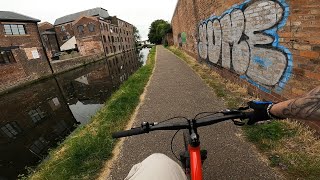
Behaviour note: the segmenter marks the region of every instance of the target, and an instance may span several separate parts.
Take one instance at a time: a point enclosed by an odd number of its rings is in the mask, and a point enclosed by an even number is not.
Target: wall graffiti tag
[[[217,65],[235,72],[254,85],[265,91],[270,92],[271,87],[280,92],[290,78],[293,64],[291,51],[279,44],[279,38],[277,31],[285,25],[289,15],[289,7],[284,0],[248,0],[241,4],[234,6],[225,12],[220,16],[213,16],[200,23],[198,27],[199,38],[198,41],[198,51],[200,58],[207,60],[209,63]]]

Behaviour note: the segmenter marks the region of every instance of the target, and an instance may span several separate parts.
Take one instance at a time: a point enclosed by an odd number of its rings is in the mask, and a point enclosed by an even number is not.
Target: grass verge
[[[139,99],[152,73],[155,62],[155,46],[150,51],[146,65],[142,67],[120,86],[119,90],[112,95],[101,109],[92,119],[90,123],[83,127],[77,129],[58,147],[49,153],[49,158],[40,164],[35,170],[30,172],[28,179],[95,179],[99,174],[104,164],[112,155],[112,151],[117,141],[111,138],[111,133],[125,128],[128,121],[139,103]]]
[[[298,122],[293,120],[286,120],[284,121],[274,121],[266,123],[253,125],[254,126],[244,126],[243,133],[247,139],[255,145],[264,156],[268,158],[271,166],[279,169],[290,179],[319,179],[320,175],[320,140],[313,130],[312,130]],[[174,47],[166,47],[171,51],[187,63],[206,83],[209,86],[214,90],[217,96],[224,99],[227,107],[232,108],[239,107],[242,103],[257,98],[247,95],[246,87],[242,87],[231,82],[223,78],[218,74],[212,71],[207,65],[201,64],[182,51]]]

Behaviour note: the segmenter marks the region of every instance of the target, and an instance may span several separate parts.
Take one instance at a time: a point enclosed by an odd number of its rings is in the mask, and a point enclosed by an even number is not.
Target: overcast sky
[[[41,22],[47,21],[53,24],[56,19],[62,16],[80,11],[97,7],[101,7],[108,10],[110,16],[114,16],[115,15],[119,18],[124,20],[136,26],[138,29],[143,40],[147,39],[147,36],[151,22],[157,19],[163,19],[170,22],[172,17],[173,13],[177,0],[49,0],[9,0],[1,3],[0,11],[12,11],[33,17],[41,20]]]

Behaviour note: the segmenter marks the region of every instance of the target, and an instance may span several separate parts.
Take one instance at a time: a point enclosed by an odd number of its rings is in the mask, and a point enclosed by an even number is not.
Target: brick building
[[[54,79],[49,79],[47,80],[27,87],[0,97],[0,105],[2,116],[0,123],[0,179],[17,179],[17,175],[20,174],[25,173],[25,166],[32,166],[37,165],[39,161],[46,157],[48,149],[55,146],[57,142],[67,136],[75,127],[76,121],[73,116],[64,97],[63,96],[57,83]]]
[[[57,38],[54,27],[51,23],[47,22],[42,22],[44,23],[39,23],[38,27],[43,45],[46,51],[48,57],[50,61],[51,59],[55,53],[60,51]]]
[[[133,25],[130,24],[120,19],[115,16],[109,16],[107,10],[100,8],[95,8],[68,15],[62,17],[57,19],[54,24],[58,39],[59,47],[70,40],[70,42],[74,36],[75,38],[76,46],[82,56],[102,53],[111,55],[112,54],[116,54],[127,50],[134,49]]]
[[[37,79],[44,76],[51,74],[51,70],[42,45],[39,33],[37,24],[40,20],[16,13],[12,12],[4,11],[0,11],[0,77],[1,75],[0,84],[0,91],[7,89],[16,85],[21,84],[27,81]]]
[[[213,70],[219,73],[224,77],[234,81],[246,87],[250,93],[259,95],[263,98],[278,101],[299,96],[309,91],[320,84],[320,30],[319,32],[320,1],[310,0],[302,1],[276,0],[228,0],[230,1],[218,0],[214,1],[208,0],[178,0],[171,23],[173,31],[174,44],[182,49],[192,56],[204,62],[208,63]]]

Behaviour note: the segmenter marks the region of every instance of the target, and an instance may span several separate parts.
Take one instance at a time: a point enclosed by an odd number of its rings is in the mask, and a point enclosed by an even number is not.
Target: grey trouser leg
[[[175,162],[164,154],[156,153],[151,155],[141,162],[133,166],[125,180],[187,180],[187,178],[184,172],[180,166]]]

